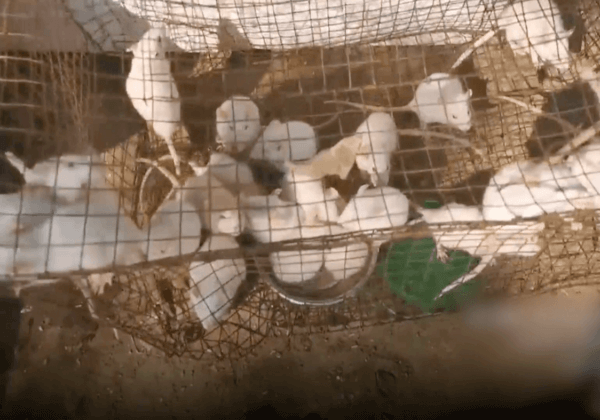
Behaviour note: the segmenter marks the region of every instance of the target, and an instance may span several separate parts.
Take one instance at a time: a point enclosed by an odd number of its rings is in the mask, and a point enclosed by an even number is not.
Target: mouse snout
[[[466,123],[460,123],[456,125],[458,129],[464,132],[471,132],[473,128],[472,124],[470,122]]]

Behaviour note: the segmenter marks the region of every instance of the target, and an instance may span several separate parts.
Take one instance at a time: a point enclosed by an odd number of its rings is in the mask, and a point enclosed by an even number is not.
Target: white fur
[[[437,209],[418,209],[426,223],[440,226],[430,226],[436,244],[437,256],[440,261],[447,262],[448,256],[445,249],[459,249],[476,256],[482,243],[490,233],[484,228],[480,229],[472,228],[471,229],[458,227],[461,223],[465,223],[483,221],[483,215],[481,211],[478,207],[459,204],[452,203]]]
[[[282,190],[286,197],[292,197],[295,202],[299,204],[303,211],[304,215],[304,226],[319,225],[323,223],[336,222],[339,216],[335,203],[339,196],[337,191],[330,189],[326,192],[321,178],[312,175],[301,166],[297,166],[287,161],[284,166],[285,172]]]
[[[558,9],[551,0],[522,0],[505,7],[498,21],[499,28],[505,30],[506,38],[511,47],[516,54],[530,55],[535,66],[539,67],[544,63],[550,64],[560,70],[567,70],[572,60],[568,45],[568,39],[573,33],[575,28],[565,31]]]
[[[276,252],[269,255],[273,268],[275,274],[281,281],[289,283],[297,283],[308,280],[315,277],[324,264],[328,261],[329,267],[335,271],[334,275],[338,275],[346,269],[348,273],[352,271],[355,266],[350,262],[340,261],[340,252],[347,247],[344,247],[331,250],[301,250]],[[295,239],[327,238],[348,232],[340,226],[335,224],[327,225],[323,225],[302,226],[297,237],[287,237],[288,240]]]
[[[260,124],[260,115],[259,110],[255,103],[247,96],[234,95],[223,103],[216,111],[216,128],[218,135],[218,139],[223,145],[226,151],[240,151],[248,146],[253,141],[257,139],[262,128]]]
[[[224,185],[231,188],[235,188],[241,190],[245,190],[246,188],[255,186],[254,179],[252,175],[252,171],[249,166],[242,162],[238,162],[232,157],[224,153],[214,153],[211,155],[207,166],[202,169],[210,175],[216,178]]]
[[[322,267],[324,262],[324,250],[297,250],[295,251],[287,251],[275,252],[270,254],[270,259],[275,276],[281,281],[287,283],[299,283],[314,278]]]
[[[455,203],[451,203],[436,209],[428,209],[422,208],[418,210],[422,215],[424,220],[429,224],[448,224],[462,222],[475,222],[484,220],[481,209],[475,206],[471,206]]]
[[[242,209],[244,216],[242,229],[247,226],[248,229],[258,241],[266,243],[297,239],[301,236],[300,229],[300,224],[304,216],[302,208],[294,203],[281,200],[277,194],[272,194],[268,196],[264,196],[242,197]]]
[[[239,206],[239,196],[226,187],[216,176],[211,176],[208,171],[201,176],[192,177],[188,179],[184,188],[190,192],[187,196],[199,211],[202,225],[208,227],[214,233],[220,232],[230,234],[235,234],[230,231],[224,232],[220,230],[220,225],[224,215],[230,215],[231,212],[237,210]]]
[[[173,144],[172,136],[178,128],[181,122],[181,101],[175,81],[170,68],[170,62],[166,55],[168,51],[173,49],[173,44],[169,37],[166,29],[160,28],[152,28],[145,33],[139,42],[130,48],[134,56],[131,65],[131,69],[126,82],[126,90],[135,108],[138,112],[154,130],[156,134],[165,140],[174,159],[178,174],[180,162]]]
[[[199,245],[202,226],[201,220],[196,206],[191,203],[189,197],[184,193],[181,198],[170,201],[164,205],[152,218],[149,228],[149,247],[147,252],[145,252],[149,261],[170,257],[174,257],[191,253],[197,250]]]
[[[588,208],[596,209],[600,208],[600,144],[596,143],[591,143],[588,145],[584,146],[575,153],[567,158],[566,164],[582,186],[588,191],[590,198]]]
[[[185,192],[181,200],[170,201],[153,217],[149,225],[143,230],[139,229],[120,207],[119,192],[105,184],[105,190],[95,190],[75,201],[62,201],[53,206],[49,187],[35,188],[40,192],[34,194],[33,187],[25,187],[23,191],[28,198],[22,208],[18,207],[20,194],[7,195],[5,208],[14,207],[13,215],[0,218],[3,224],[16,225],[16,214],[21,213],[19,223],[20,227],[27,225],[29,229],[15,250],[14,233],[6,234],[0,254],[0,265],[4,274],[38,274],[46,272],[63,272],[84,269],[95,269],[108,267],[112,265],[129,265],[144,261],[177,256],[195,251],[199,244],[201,224],[197,209],[190,201],[189,192]]]
[[[48,221],[52,216],[54,206],[52,205],[53,191],[50,187],[29,186],[25,185],[20,193],[1,195],[0,200],[2,204],[0,211],[0,228],[2,232],[0,240],[0,258],[1,274],[7,275],[16,274],[35,274],[43,271],[38,268],[40,263],[45,261],[47,248],[43,246],[43,233],[49,231]]]
[[[340,196],[338,191],[334,188],[329,188],[325,190],[326,212],[328,221],[333,222],[337,222],[339,215],[339,208],[338,204],[343,203],[345,208],[346,203],[344,201]]]
[[[395,188],[389,187],[381,187],[370,189],[366,189],[367,186],[363,186],[349,202],[337,221],[341,225],[350,231],[369,231],[377,229],[384,229],[403,226],[407,223],[409,212],[409,202],[405,195]]]
[[[190,304],[207,332],[215,328],[229,313],[231,306],[231,302],[236,292],[246,277],[246,267],[243,258],[223,259],[210,262],[191,263],[189,272],[194,284],[189,292]],[[239,246],[233,238],[228,236],[211,236],[201,248],[201,252],[238,248]]]
[[[340,281],[346,279],[355,274],[365,267],[365,265],[369,256],[369,248],[367,244],[362,242],[350,245],[325,250],[324,268],[332,274],[335,281]]]
[[[69,271],[78,269],[81,261],[80,269],[93,269],[102,268],[113,264],[128,265],[144,261],[177,256],[194,252],[199,245],[201,224],[197,209],[184,201],[175,200],[167,203],[153,217],[149,225],[141,231],[123,211],[119,211],[117,191],[110,191],[112,197],[108,194],[91,196],[89,206],[86,214],[84,202],[66,207],[62,215],[55,215],[52,219],[50,240],[43,241],[50,244],[48,271]]]
[[[457,76],[451,75],[444,73],[433,73],[421,82],[417,88],[413,100],[409,103],[408,107],[418,114],[422,124],[426,124],[437,123],[451,125],[463,131],[468,131],[472,125],[470,105],[470,99],[473,93],[470,89],[465,91],[461,82]]]
[[[483,197],[483,212],[485,220],[492,221],[510,221],[516,217],[531,218],[547,213],[572,211],[576,208],[584,208],[588,206],[589,194],[576,178],[568,165],[556,165],[552,166],[544,162],[540,163],[526,161],[524,162],[515,162],[504,167],[491,179]]]
[[[389,114],[378,112],[374,112],[357,128],[356,134],[361,136],[362,140],[356,156],[356,162],[357,166],[360,170],[369,174],[371,178],[371,182],[374,186],[381,185],[387,185],[389,180],[391,165],[390,161],[391,157],[391,153],[398,149],[398,133],[397,128],[393,119]]]
[[[233,236],[237,236],[241,234],[247,224],[245,221],[245,216],[237,210],[228,210],[219,213],[219,219],[217,223],[217,232]]]
[[[480,245],[478,246],[476,255],[481,256],[481,260],[477,267],[470,272],[462,276],[441,291],[437,298],[442,296],[460,285],[465,283],[476,277],[489,265],[494,262],[496,256],[501,255],[513,255],[523,257],[532,257],[536,255],[542,250],[538,243],[539,233],[544,229],[545,225],[543,222],[537,222],[525,221],[517,224],[511,224],[500,226],[495,226],[487,228],[490,232]]]
[[[261,137],[254,147],[250,156],[252,159],[263,159],[268,160],[277,164],[281,164],[285,161],[302,161],[310,159],[317,154],[318,147],[316,134],[312,126],[304,122],[298,121],[292,121],[283,123],[278,120],[273,120],[265,129]]]
[[[46,186],[55,190],[58,197],[71,201],[81,198],[83,192],[89,189],[106,188],[106,166],[104,160],[98,155],[65,155],[58,157],[54,157],[38,163],[31,169],[26,168],[23,162],[12,153],[7,152],[6,157],[23,175],[27,186]]]

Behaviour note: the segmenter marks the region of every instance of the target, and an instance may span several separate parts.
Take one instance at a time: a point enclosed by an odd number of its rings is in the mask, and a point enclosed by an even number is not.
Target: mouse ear
[[[473,95],[472,89],[468,89],[467,94],[468,98],[471,98]]]

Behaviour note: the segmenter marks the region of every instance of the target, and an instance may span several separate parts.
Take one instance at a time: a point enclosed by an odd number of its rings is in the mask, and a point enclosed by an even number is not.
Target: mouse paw
[[[447,251],[443,246],[444,245],[436,245],[436,250],[437,258],[440,262],[447,263],[450,259],[450,258]]]

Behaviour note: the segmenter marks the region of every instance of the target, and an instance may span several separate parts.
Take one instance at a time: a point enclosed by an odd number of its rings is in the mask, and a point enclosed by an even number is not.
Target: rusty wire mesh
[[[280,2],[262,1],[253,6],[211,5],[199,1],[181,2],[167,13],[159,0],[90,3],[69,1],[54,6],[56,15],[73,23],[81,42],[63,48],[26,31],[23,13],[10,2],[0,11],[4,28],[0,36],[0,136],[3,149],[21,158],[30,170],[52,156],[104,151],[105,174],[110,188],[118,191],[119,209],[138,229],[148,228],[172,187],[165,176],[135,159],[155,159],[168,153],[164,142],[157,138],[134,109],[125,87],[133,58],[122,50],[138,40],[149,26],[167,18],[173,39],[184,50],[168,54],[181,100],[182,125],[176,136],[176,148],[183,159],[204,166],[220,147],[216,142],[215,110],[232,95],[249,95],[260,109],[262,126],[272,121],[303,121],[315,127],[321,151],[352,135],[369,113],[327,101],[338,100],[388,107],[408,105],[419,82],[432,73],[446,72],[464,49],[460,44],[489,29],[493,8],[484,1],[449,2],[443,10],[440,5],[411,2],[326,2]],[[201,252],[121,266],[32,273],[33,277],[79,277],[108,272],[109,279],[93,287],[96,315],[109,324],[124,330],[172,354],[200,357],[208,353],[225,358],[247,354],[266,336],[329,331],[420,317],[422,312],[391,292],[386,277],[394,274],[375,269],[389,257],[393,242],[431,236],[431,231],[422,226],[402,226],[366,236],[359,232],[317,237],[302,243],[292,238],[279,244],[260,244],[241,234],[229,248],[206,247],[212,238],[205,225],[200,232],[172,232],[192,236]],[[509,163],[535,157],[536,113],[525,107],[497,99],[499,95],[510,96],[536,108],[544,106],[543,92],[568,88],[578,76],[540,81],[537,70],[527,55],[517,55],[497,36],[481,47],[455,72],[472,91],[473,131],[465,134],[444,126],[428,127],[429,134],[413,131],[421,127],[409,112],[393,112],[397,128],[414,130],[400,134],[399,148],[393,155],[389,185],[402,191],[410,201],[421,206],[428,200],[478,206],[492,174]],[[540,292],[596,280],[597,242],[595,214],[583,211],[572,215],[582,228],[576,229],[560,217],[545,217],[540,239],[541,250],[535,258],[500,258],[497,266],[482,273],[488,291]],[[272,255],[287,251],[287,263],[280,253],[279,267],[299,267],[297,255],[322,257],[323,249],[336,248],[349,265],[356,257],[353,273],[338,281],[328,273],[292,285],[277,278]],[[598,59],[598,4],[591,0],[581,2],[587,32],[579,58],[592,62]],[[347,203],[367,181],[355,166],[346,179],[326,175],[325,186],[335,188]],[[252,171],[262,194],[277,188],[277,173],[253,163]],[[209,277],[221,307],[200,310],[197,305],[208,302],[199,285]],[[484,153],[477,157],[470,148],[450,146],[448,135],[465,140]],[[217,200],[209,200],[207,210],[220,214],[240,207],[225,208]],[[202,314],[219,312],[220,324],[208,326]],[[447,236],[480,227],[444,226]],[[575,128],[586,129],[598,119],[594,104],[589,104],[590,123]],[[218,273],[236,268],[228,287]],[[192,167],[185,165],[181,183],[194,178]],[[345,249],[365,242],[367,253]],[[204,277],[190,274],[199,263]],[[39,2],[31,1],[30,8],[39,10]],[[198,208],[207,205],[199,199]]]

